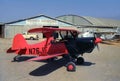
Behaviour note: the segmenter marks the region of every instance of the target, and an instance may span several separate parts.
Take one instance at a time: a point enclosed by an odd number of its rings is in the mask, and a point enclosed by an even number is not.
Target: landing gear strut
[[[67,72],[68,71],[72,72],[76,71],[76,65],[73,58],[69,55],[65,55],[64,57],[69,61],[66,65]]]

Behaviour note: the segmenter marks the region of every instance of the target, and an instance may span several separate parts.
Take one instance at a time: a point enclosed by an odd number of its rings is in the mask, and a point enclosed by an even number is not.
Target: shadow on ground
[[[12,62],[20,62],[27,61],[29,59],[35,58],[35,56],[20,56],[20,58],[19,56],[17,61],[12,60]]]
[[[102,44],[113,45],[115,45],[113,43],[104,41],[100,43]]]
[[[31,76],[44,76],[49,74],[57,70],[62,67],[65,67],[68,62],[65,58],[61,58],[59,59],[58,59],[54,61],[45,61],[47,60],[43,61],[35,61],[38,62],[43,62],[47,63],[43,65],[34,70],[29,73]],[[19,59],[20,60],[15,62],[20,62],[27,61],[29,59],[34,58],[34,56],[28,56],[30,57],[26,56],[20,56]],[[95,65],[95,63],[89,62],[84,62],[84,64],[80,65],[75,64],[78,66],[88,66]]]
[[[41,66],[34,70],[29,73],[31,76],[44,76],[49,74],[55,71],[56,70],[60,69],[59,68],[64,66],[65,67],[68,62],[63,58],[60,59],[52,62],[50,62],[46,64]],[[79,66],[88,66],[95,65],[95,63],[87,62],[86,62],[82,65],[76,65]]]

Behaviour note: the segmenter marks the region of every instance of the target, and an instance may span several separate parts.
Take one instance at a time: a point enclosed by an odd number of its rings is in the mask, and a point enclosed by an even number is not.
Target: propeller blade
[[[96,33],[93,33],[95,40],[96,41],[94,41],[96,46],[99,52],[99,49],[100,51],[98,43],[102,42],[102,39],[98,37],[97,37]]]
[[[98,51],[100,50],[99,47],[99,46],[100,45],[96,44]]]
[[[93,32],[94,38],[96,38],[96,34],[94,33]]]

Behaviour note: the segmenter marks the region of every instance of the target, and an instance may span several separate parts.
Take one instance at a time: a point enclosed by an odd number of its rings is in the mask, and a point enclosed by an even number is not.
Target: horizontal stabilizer
[[[12,50],[12,48],[9,48],[7,51],[7,53],[12,53],[16,51],[17,50]]]

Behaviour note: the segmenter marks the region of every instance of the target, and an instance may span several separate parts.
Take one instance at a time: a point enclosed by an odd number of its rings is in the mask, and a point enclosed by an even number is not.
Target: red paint
[[[100,38],[96,38],[95,41],[96,44],[102,42],[102,39]]]
[[[68,54],[67,48],[66,47],[64,43],[65,42],[55,42],[55,40],[51,35],[54,33],[52,32],[59,31],[66,31],[66,29],[61,29],[53,28],[55,29],[47,28],[37,28],[39,29],[33,29],[28,31],[31,32],[39,32],[37,31],[44,33],[46,37],[46,40],[43,41],[39,43],[35,44],[29,44],[31,45],[27,44],[27,43],[23,36],[21,35],[23,34],[18,34],[14,37],[12,46],[11,48],[7,50],[7,53],[15,52],[16,54],[25,55],[34,55],[38,57],[29,60],[29,61],[32,60],[43,60],[51,58],[58,56],[65,55],[63,54]]]
[[[71,63],[69,66],[68,64],[68,70],[71,71],[75,68],[74,67]]]

